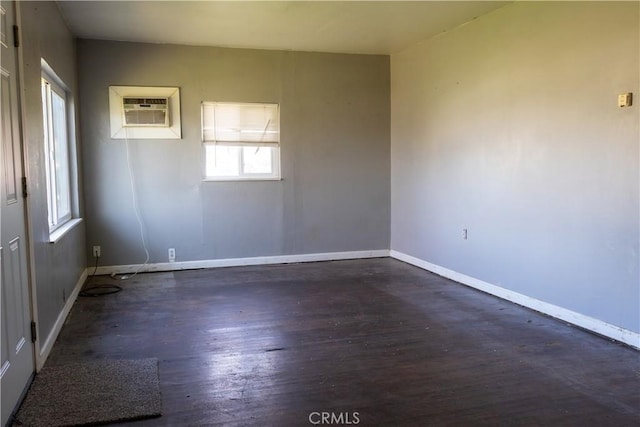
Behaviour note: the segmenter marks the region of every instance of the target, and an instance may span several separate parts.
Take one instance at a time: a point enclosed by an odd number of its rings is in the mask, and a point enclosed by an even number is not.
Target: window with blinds
[[[267,180],[280,179],[280,134],[279,105],[264,103],[238,103],[202,102],[202,137],[204,157],[204,180]]]

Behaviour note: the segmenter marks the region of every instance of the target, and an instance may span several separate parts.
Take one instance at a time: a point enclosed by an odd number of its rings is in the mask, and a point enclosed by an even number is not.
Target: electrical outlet
[[[632,104],[632,94],[633,93],[630,92],[626,93],[622,93],[618,95],[618,106],[622,108],[625,107],[630,107]]]
[[[169,262],[175,262],[176,257],[176,253],[175,248],[169,248],[168,251],[168,256]]]
[[[94,258],[98,258],[101,257],[101,247],[99,246],[93,246],[93,256]]]

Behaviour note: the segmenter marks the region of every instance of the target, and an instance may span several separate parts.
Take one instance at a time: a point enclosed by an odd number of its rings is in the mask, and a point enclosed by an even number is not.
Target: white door
[[[0,99],[1,138],[0,163],[0,219],[1,223],[0,236],[0,292],[1,365],[0,378],[1,408],[1,425],[4,426],[34,372],[34,346],[31,340],[31,320],[27,262],[27,241],[25,219],[25,202],[22,192],[23,164],[19,120],[17,76],[17,50],[14,45],[15,2],[0,1],[0,31],[1,35],[0,70],[1,78]]]

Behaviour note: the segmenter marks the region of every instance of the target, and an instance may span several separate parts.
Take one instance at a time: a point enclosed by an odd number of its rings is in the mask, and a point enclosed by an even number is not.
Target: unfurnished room
[[[0,8],[1,137],[0,234],[1,426],[300,426],[309,425],[415,426],[640,426],[640,1],[1,1]]]

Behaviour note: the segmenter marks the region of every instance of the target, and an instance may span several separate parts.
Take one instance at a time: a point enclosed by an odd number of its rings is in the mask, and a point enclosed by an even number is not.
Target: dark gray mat
[[[37,375],[13,423],[18,426],[41,427],[94,425],[161,416],[161,396],[159,386],[157,359],[142,359],[140,360],[105,360],[59,366],[44,367]]]

